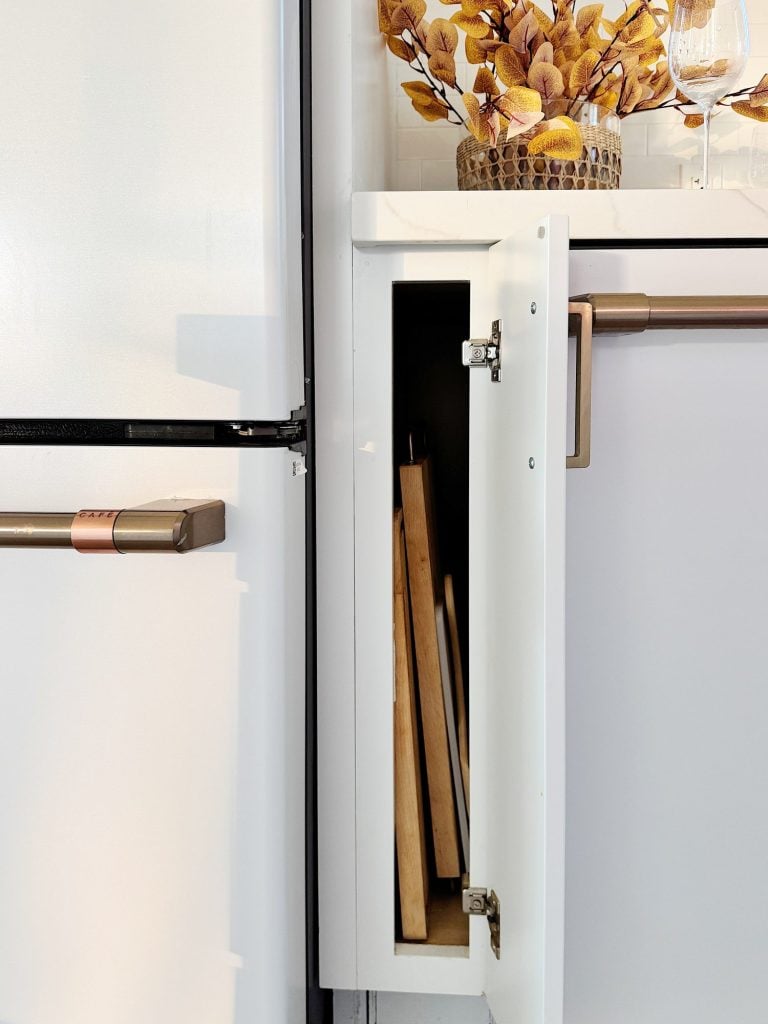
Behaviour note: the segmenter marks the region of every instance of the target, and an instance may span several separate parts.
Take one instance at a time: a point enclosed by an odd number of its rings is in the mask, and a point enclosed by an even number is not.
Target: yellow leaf
[[[579,35],[584,35],[589,28],[597,29],[598,23],[602,17],[603,7],[603,3],[592,3],[585,6],[577,13],[576,20],[576,28]]]
[[[414,33],[426,14],[426,5],[425,0],[404,0],[394,8],[391,18],[391,31],[395,34],[400,34],[404,31],[408,30]]]
[[[569,77],[569,89],[574,95],[578,95],[585,90],[600,59],[600,55],[596,50],[587,49],[574,64]]]
[[[456,82],[456,67],[454,58],[452,54],[443,50],[437,50],[429,57],[428,64],[429,69],[433,77],[453,87]]]
[[[414,58],[414,51],[403,39],[397,36],[390,35],[387,39],[387,44],[391,52],[396,56],[409,63]]]
[[[621,33],[621,40],[628,44],[635,43],[649,38],[655,35],[657,26],[654,18],[648,11],[644,11],[632,20]]]
[[[480,45],[480,41],[468,35],[465,40],[465,53],[469,64],[480,64],[485,63],[489,56],[488,52]]]
[[[620,32],[628,23],[631,19],[635,17],[641,9],[645,7],[643,0],[633,0],[622,15],[612,23],[609,23],[613,34]]]
[[[494,57],[497,74],[502,83],[507,86],[521,85],[525,83],[527,78],[526,72],[521,59],[512,46],[505,44],[496,50]]]
[[[542,111],[542,102],[541,95],[535,90],[523,87],[518,87],[512,86],[502,97],[505,103],[503,108],[506,112],[508,108],[515,112],[535,113]]]
[[[553,22],[535,3],[528,3],[528,8],[534,15],[538,24],[539,29],[546,34],[551,31],[554,26]]]
[[[704,122],[704,116],[701,114],[687,114],[684,119],[684,127],[693,129],[701,127]]]
[[[466,91],[462,97],[466,109],[469,116],[469,125],[470,129],[479,142],[488,142],[488,131],[487,124],[482,121],[480,104],[476,96]]]
[[[582,39],[583,44],[588,48],[594,49],[601,53],[602,53],[607,49],[608,41],[601,38],[595,29],[589,28]]]
[[[498,95],[499,89],[493,74],[485,65],[478,70],[473,87],[473,92],[481,94]]]
[[[546,130],[535,136],[528,144],[528,155],[542,154],[564,160],[575,160],[581,157],[583,149],[583,142],[581,134],[577,129],[558,129]]]
[[[552,64],[539,63],[531,66],[528,73],[528,85],[540,94],[544,102],[548,103],[562,95],[564,91],[564,83],[562,73]]]
[[[449,19],[466,33],[466,35],[477,39],[481,39],[485,38],[488,32],[489,26],[488,22],[478,15],[474,16],[467,15],[462,12],[457,12]]]
[[[745,117],[764,123],[768,122],[768,106],[762,106],[754,107],[747,101],[740,101],[732,104],[732,109],[737,113]]]
[[[614,91],[607,91],[595,96],[594,102],[603,107],[609,110],[615,110],[619,97],[618,93]]]
[[[638,53],[638,59],[640,64],[645,67],[650,67],[656,63],[660,57],[664,56],[666,51],[662,40],[656,37],[641,42],[641,48]]]

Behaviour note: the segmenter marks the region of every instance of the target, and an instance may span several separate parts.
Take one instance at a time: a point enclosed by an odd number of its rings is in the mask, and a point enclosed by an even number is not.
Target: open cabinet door
[[[493,246],[490,259],[492,319],[502,319],[500,381],[495,382],[488,367],[471,369],[470,402],[470,670],[474,708],[471,743],[474,778],[472,802],[474,842],[470,885],[492,889],[500,901],[500,949],[498,959],[491,948],[485,920],[473,919],[473,939],[487,947],[485,990],[496,1024],[562,1024],[564,897],[564,756],[565,504],[567,381],[568,224],[566,218],[548,218]]]

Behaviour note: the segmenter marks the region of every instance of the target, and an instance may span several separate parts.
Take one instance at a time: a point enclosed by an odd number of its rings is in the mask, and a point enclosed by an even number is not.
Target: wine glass
[[[733,89],[743,72],[749,55],[750,40],[748,22],[744,0],[677,0],[668,49],[670,74],[677,88],[693,103],[697,104],[704,116],[704,188],[709,188],[709,162],[711,115],[716,104]]]

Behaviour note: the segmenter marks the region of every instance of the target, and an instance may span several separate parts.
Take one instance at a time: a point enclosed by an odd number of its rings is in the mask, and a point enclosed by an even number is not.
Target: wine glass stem
[[[703,182],[703,189],[710,189],[710,141],[711,119],[711,109],[704,110],[704,159]]]

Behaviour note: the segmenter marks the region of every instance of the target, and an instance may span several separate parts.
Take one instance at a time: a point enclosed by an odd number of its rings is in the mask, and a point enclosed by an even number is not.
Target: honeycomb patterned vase
[[[602,190],[619,188],[621,172],[621,138],[617,133],[598,126],[581,126],[584,145],[581,156],[578,160],[563,160],[542,155],[528,156],[526,143],[516,138],[507,142],[503,135],[494,147],[478,142],[472,135],[460,142],[456,152],[459,190]]]

